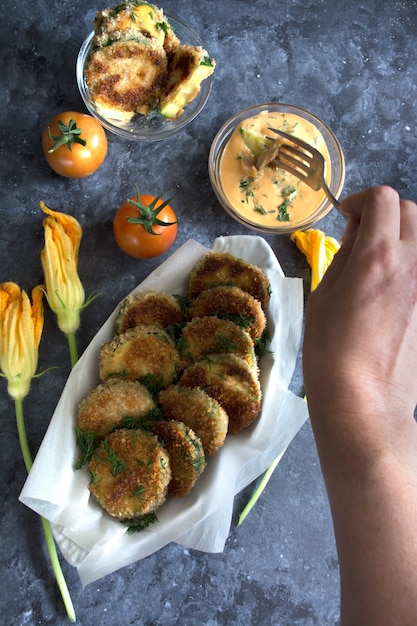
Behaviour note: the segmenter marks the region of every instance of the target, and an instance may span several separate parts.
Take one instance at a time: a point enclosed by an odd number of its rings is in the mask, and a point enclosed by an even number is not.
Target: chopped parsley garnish
[[[213,65],[213,63],[209,56],[205,55],[200,63],[200,65],[205,66],[212,67]]]
[[[278,221],[286,222],[290,221],[290,215],[288,211],[288,208],[291,202],[296,196],[296,190],[293,186],[287,185],[282,188],[281,193],[284,199],[282,203],[278,207],[278,213],[277,217]]]
[[[241,192],[245,193],[246,202],[249,198],[254,196],[254,193],[252,187],[255,180],[255,178],[253,177],[245,177],[240,180],[239,187],[241,191]]]
[[[163,382],[161,376],[149,373],[139,379],[139,382],[146,387],[149,392],[154,398],[158,396],[159,392],[163,389]]]
[[[278,207],[278,212],[277,217],[278,221],[285,222],[289,222],[290,220],[290,215],[288,211],[288,207],[290,203],[290,200],[284,200]]]
[[[162,22],[158,22],[157,25],[158,29],[163,31],[166,34],[164,35],[168,35],[169,31],[169,27],[167,23],[164,21]]]
[[[83,431],[77,426],[75,429],[76,441],[77,445],[81,448],[81,455],[80,457],[74,466],[75,471],[79,469],[89,461],[100,442],[100,437],[97,433],[89,431]]]
[[[152,524],[158,521],[156,514],[152,512],[144,515],[137,519],[133,521],[128,519],[125,523],[128,527],[127,533],[132,534],[138,532],[140,532],[148,527]]]
[[[117,456],[112,448],[108,444],[105,440],[103,446],[106,452],[108,461],[110,462],[111,466],[112,476],[116,476],[125,470],[125,463],[123,459]]]

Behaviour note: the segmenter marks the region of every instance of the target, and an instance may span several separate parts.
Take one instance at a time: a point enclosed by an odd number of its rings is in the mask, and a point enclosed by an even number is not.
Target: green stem
[[[42,523],[48,551],[50,559],[60,592],[66,609],[67,615],[71,622],[75,622],[76,618],[74,609],[69,592],[59,561],[50,524],[48,520],[41,516]],[[24,421],[23,410],[23,400],[20,398],[15,400],[15,409],[19,439],[26,469],[29,474],[33,463],[29,448]]]
[[[51,527],[48,520],[41,516],[42,523],[47,547],[52,566],[56,579],[66,610],[68,618],[72,623],[76,622],[76,617],[70,594],[60,564],[57,552]]]
[[[75,337],[75,333],[73,332],[71,333],[67,333],[67,338],[70,352],[71,364],[72,369],[78,361],[78,352]]]
[[[29,448],[26,432],[24,421],[23,412],[23,402],[21,398],[15,400],[15,409],[19,439],[24,461],[28,474],[32,466],[32,460]]]
[[[248,503],[240,514],[237,526],[238,526],[242,523],[256,503],[265,488],[275,469],[282,455],[279,455],[270,465],[266,471],[263,477],[254,493]]]

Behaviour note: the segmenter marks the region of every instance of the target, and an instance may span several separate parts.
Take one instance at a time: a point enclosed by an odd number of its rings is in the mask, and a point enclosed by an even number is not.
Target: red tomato
[[[107,136],[102,126],[96,119],[89,115],[70,111],[59,114],[52,119],[42,133],[42,146],[44,155],[49,165],[56,173],[69,178],[82,178],[93,174],[103,162],[106,156],[108,147]]]
[[[130,256],[140,259],[157,257],[164,253],[175,241],[178,229],[175,212],[168,203],[170,200],[165,201],[159,196],[141,194],[137,187],[138,194],[125,202],[116,212],[113,222],[113,229],[116,242],[123,251]]]

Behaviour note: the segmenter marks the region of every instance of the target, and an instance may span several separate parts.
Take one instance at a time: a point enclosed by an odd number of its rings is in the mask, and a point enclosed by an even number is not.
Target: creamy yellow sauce
[[[225,147],[221,159],[219,171],[223,191],[237,215],[252,224],[271,228],[294,224],[305,218],[317,208],[325,198],[323,190],[315,191],[302,181],[285,171],[274,166],[268,166],[260,170],[255,169],[255,159],[242,139],[241,127],[269,137],[274,136],[268,128],[270,126],[294,135],[319,150],[326,160],[326,178],[330,178],[330,159],[327,147],[323,137],[313,124],[295,114],[263,111],[258,115],[247,119],[236,128]]]

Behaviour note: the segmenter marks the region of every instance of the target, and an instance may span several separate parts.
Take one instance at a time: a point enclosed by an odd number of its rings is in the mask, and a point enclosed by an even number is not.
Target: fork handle
[[[328,199],[333,205],[334,207],[340,211],[340,203],[333,195],[330,191],[325,182],[323,182],[323,189]]]

